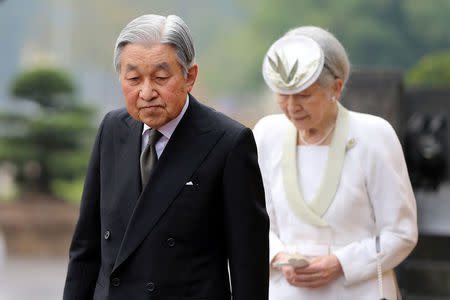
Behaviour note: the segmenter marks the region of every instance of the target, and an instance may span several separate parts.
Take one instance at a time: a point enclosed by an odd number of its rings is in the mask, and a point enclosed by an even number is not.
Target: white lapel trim
[[[290,121],[286,131],[283,143],[283,151],[281,161],[282,175],[284,188],[287,200],[296,215],[309,224],[323,227],[329,225],[322,217],[332,203],[340,181],[346,150],[346,144],[349,128],[349,119],[348,112],[343,106],[338,103],[338,108],[339,112],[337,118],[335,131],[333,135],[328,155],[326,164],[318,190],[310,205],[305,202],[299,185],[297,155],[297,142],[298,130]]]

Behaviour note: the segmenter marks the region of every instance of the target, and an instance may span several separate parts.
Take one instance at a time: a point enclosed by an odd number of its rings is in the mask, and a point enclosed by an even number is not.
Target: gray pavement
[[[67,260],[62,258],[50,259],[32,258],[6,258],[0,265],[0,300],[61,300],[67,265]]]

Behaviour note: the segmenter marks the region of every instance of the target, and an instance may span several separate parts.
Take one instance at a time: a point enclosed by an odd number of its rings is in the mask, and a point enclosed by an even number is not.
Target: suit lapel
[[[129,222],[114,266],[113,271],[134,251],[151,231],[158,221],[174,200],[191,176],[224,133],[223,131],[214,130],[208,120],[204,113],[200,113],[205,110],[191,95],[188,109],[173,134],[152,173],[148,183],[139,198],[137,202]]]
[[[141,150],[141,140],[143,123],[137,121],[127,114],[122,118],[122,122],[117,131],[118,140],[115,144],[114,154],[116,164],[115,175],[115,185],[117,191],[123,194],[116,197],[120,202],[118,205],[122,223],[124,227],[127,225],[131,216],[137,200],[141,192],[140,171],[140,167],[139,158]],[[122,201],[123,199],[127,199],[127,201]]]

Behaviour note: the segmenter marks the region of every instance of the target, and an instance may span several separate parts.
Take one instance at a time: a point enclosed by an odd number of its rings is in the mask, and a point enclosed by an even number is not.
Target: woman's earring
[[[334,96],[332,96],[331,101],[334,102],[336,101],[336,97]]]

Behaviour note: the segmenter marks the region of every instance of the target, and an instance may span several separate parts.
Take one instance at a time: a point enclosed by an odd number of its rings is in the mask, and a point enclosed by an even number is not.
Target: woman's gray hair
[[[179,17],[175,15],[170,15],[166,17],[152,14],[148,14],[139,17],[131,21],[120,33],[115,45],[114,58],[114,65],[118,75],[120,73],[122,53],[125,46],[130,43],[139,43],[150,47],[156,44],[170,44],[175,48],[177,56],[177,60],[181,66],[185,77],[186,77],[189,69],[194,63],[195,53],[192,36],[189,29],[183,20]]]
[[[329,87],[336,78],[340,78],[343,82],[344,87],[349,77],[350,69],[350,63],[346,51],[342,45],[333,34],[319,27],[313,26],[302,26],[289,31],[284,35],[300,35],[308,37],[317,42],[323,50],[325,59],[325,65],[317,81],[322,87]]]

